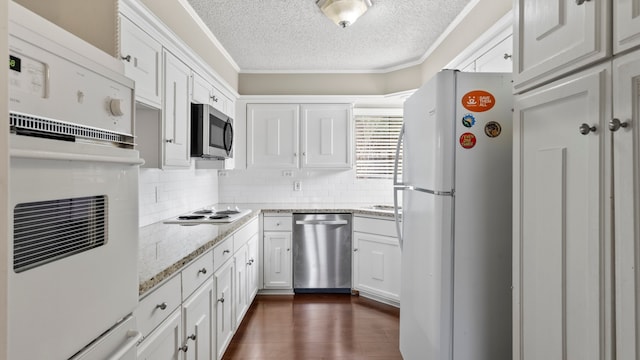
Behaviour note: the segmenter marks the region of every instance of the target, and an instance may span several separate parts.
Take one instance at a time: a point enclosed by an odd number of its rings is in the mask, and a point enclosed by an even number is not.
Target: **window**
[[[396,147],[403,120],[402,116],[398,114],[401,110],[395,111],[391,114],[377,115],[358,115],[356,112],[355,121],[356,171],[356,178],[361,179],[392,179],[393,177]],[[399,155],[399,175],[401,174],[402,166],[402,148]]]

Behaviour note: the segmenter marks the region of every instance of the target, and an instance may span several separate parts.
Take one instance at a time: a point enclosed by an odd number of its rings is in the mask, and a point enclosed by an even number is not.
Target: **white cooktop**
[[[251,213],[251,209],[240,209],[237,207],[233,208],[219,209],[212,207],[210,208],[203,208],[163,221],[163,223],[168,224],[194,225],[203,224],[228,224],[238,220]]]

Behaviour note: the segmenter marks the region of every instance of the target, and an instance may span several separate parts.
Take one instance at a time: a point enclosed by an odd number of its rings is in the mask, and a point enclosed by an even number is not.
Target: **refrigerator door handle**
[[[405,129],[405,125],[403,122],[398,138],[396,149],[394,165],[393,181],[394,187],[394,217],[400,250],[402,251],[403,245],[403,240],[399,216],[398,197],[398,192],[403,190],[410,189],[410,187],[402,185],[398,180],[399,158],[400,149],[402,145]]]

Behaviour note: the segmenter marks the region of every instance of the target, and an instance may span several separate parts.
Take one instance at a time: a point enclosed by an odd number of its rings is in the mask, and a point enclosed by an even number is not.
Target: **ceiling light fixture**
[[[366,12],[368,8],[372,6],[371,0],[316,0],[316,3],[325,15],[335,23],[343,28],[352,25],[360,16]]]

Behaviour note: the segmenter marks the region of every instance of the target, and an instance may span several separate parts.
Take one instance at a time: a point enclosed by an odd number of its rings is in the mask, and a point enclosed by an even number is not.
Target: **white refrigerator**
[[[398,198],[402,198],[402,228],[398,227],[402,256],[402,278],[400,320],[400,349],[405,360],[506,360],[512,357],[511,268],[512,204],[512,102],[510,74],[484,73],[464,73],[453,70],[443,70],[405,101],[403,135],[397,144],[403,146],[402,180],[396,176],[394,188],[397,210]]]

